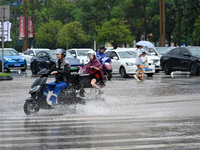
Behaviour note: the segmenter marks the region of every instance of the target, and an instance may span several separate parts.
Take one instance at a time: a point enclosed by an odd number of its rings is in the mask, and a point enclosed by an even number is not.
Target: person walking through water
[[[137,67],[137,72],[134,76],[134,77],[137,81],[141,81],[140,80],[138,77],[140,72],[140,60],[141,62],[140,58],[142,55],[142,51],[140,50],[144,47],[140,45],[137,45],[136,56],[136,62],[135,63]]]
[[[142,52],[141,61],[141,66],[140,64],[141,72],[142,72],[141,79],[139,80],[144,81],[145,68],[147,63],[147,61],[146,52]]]

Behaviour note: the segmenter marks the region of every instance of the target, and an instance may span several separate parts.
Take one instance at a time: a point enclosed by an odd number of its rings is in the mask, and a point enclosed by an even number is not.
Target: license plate
[[[79,68],[75,67],[71,67],[71,70],[77,70]]]
[[[14,64],[14,66],[21,66],[21,64]]]

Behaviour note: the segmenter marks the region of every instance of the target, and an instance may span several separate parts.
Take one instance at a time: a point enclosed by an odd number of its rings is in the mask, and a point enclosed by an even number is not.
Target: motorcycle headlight
[[[33,93],[37,91],[40,87],[40,85],[36,86],[29,90],[29,93]]]
[[[133,66],[135,64],[133,63],[127,62],[126,65],[129,66]]]

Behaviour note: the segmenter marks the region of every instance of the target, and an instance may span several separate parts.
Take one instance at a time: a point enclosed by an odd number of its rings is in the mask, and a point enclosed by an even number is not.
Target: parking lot
[[[31,75],[30,69],[24,73],[20,73],[16,71],[12,72],[13,81],[0,81],[0,88],[1,93],[0,102],[0,124],[1,128],[0,143],[0,148],[15,149],[20,147],[21,150],[33,147],[36,149],[62,149],[66,148],[77,149],[149,149],[199,149],[200,137],[199,133],[200,125],[199,117],[200,107],[200,101],[199,97],[200,83],[200,76],[191,76],[187,73],[179,72],[174,73],[173,78],[164,74],[163,72],[156,73],[153,77],[145,77],[145,82],[138,82],[133,77],[125,78],[121,78],[119,74],[114,74],[112,80],[107,82],[104,90],[106,97],[105,101],[86,99],[86,105],[79,104],[75,106],[64,106],[51,110],[42,110],[36,115],[30,116],[26,116],[23,110],[23,106],[25,99],[29,97],[28,93],[31,83],[37,78]],[[53,76],[47,81],[54,81]],[[87,89],[87,96],[90,90]]]

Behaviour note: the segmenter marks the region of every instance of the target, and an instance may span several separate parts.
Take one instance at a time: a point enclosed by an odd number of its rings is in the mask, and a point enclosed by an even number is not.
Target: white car
[[[88,63],[89,62],[89,58],[87,57],[87,53],[92,50],[93,51],[96,53],[93,49],[87,49],[82,48],[78,49],[68,49],[67,51],[72,54],[75,58],[79,59],[83,62],[81,63],[84,63],[84,65]]]
[[[160,58],[159,55],[155,55],[154,53],[150,53],[148,50],[152,48],[144,48],[143,51],[144,49],[147,55],[148,61],[149,62],[150,62],[155,65],[155,72],[158,73],[161,69],[160,60],[161,56]],[[136,52],[137,48],[127,48],[130,49]],[[154,51],[155,53],[157,52],[155,51]]]
[[[121,74],[122,77],[127,77],[125,76],[136,74],[137,72],[137,65],[136,67],[135,62],[136,52],[131,49],[121,48],[119,49],[111,50],[107,50],[105,53],[112,59],[112,63],[113,73],[117,73]],[[152,77],[155,72],[155,64],[154,66],[153,62],[148,62],[149,64],[149,70],[146,71],[146,73],[148,77]]]
[[[23,54],[22,52],[22,56],[24,56],[24,58],[25,58],[27,62],[27,66],[31,67],[30,66],[30,61],[33,56],[36,56],[37,53],[41,51],[49,50],[51,49],[42,49],[33,48],[26,50]]]

